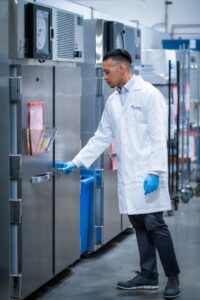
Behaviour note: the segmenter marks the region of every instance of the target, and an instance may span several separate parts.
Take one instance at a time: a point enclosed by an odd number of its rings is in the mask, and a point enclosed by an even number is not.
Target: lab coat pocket
[[[147,202],[153,202],[157,200],[158,199],[159,199],[160,192],[160,188],[157,189],[157,190],[146,195],[145,196]]]

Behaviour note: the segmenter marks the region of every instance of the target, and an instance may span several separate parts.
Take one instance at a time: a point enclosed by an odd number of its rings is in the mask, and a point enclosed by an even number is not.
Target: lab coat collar
[[[118,97],[118,102],[117,100],[116,104],[118,107],[118,111],[120,111],[120,114],[119,121],[126,110],[128,106],[130,101],[131,101],[131,96],[132,92],[138,91],[141,90],[142,86],[142,85],[144,81],[141,76],[136,75],[132,75],[134,76],[129,80],[129,83],[132,78],[132,85],[129,92],[127,94],[126,100],[124,105],[122,107],[121,103],[119,93],[117,90],[113,93]]]
[[[134,74],[132,78],[134,79],[132,87],[130,91],[134,91],[141,90],[143,82],[143,80],[141,76],[137,75]]]
[[[127,92],[130,92],[134,84],[135,78],[134,74],[127,83],[121,88],[117,88],[117,90],[119,94],[124,90]]]
[[[142,87],[144,81],[141,76],[134,75],[134,82],[131,88],[130,92],[128,92],[126,100],[122,110],[121,112],[122,116],[123,114],[129,106],[129,105],[132,100],[133,94],[131,94],[137,91],[139,91],[143,88]],[[135,99],[135,96],[134,97]]]
[[[141,90],[142,85],[143,81],[142,77],[138,75],[136,75],[134,74],[130,80],[124,85],[124,87],[128,92],[133,91]],[[121,92],[121,89],[117,88],[118,89],[114,92],[117,94]]]

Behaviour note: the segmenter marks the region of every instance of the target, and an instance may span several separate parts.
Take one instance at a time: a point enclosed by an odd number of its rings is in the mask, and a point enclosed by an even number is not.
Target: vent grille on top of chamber
[[[75,46],[75,16],[71,14],[60,11],[57,11],[57,57],[60,58],[74,58],[74,54],[73,53]]]

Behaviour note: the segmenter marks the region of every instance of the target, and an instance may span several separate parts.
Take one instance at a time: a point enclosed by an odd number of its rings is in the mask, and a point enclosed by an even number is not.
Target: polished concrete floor
[[[163,290],[166,283],[166,279],[162,268],[159,261],[159,290],[153,291],[139,291],[141,292],[125,291],[116,289],[116,282],[120,280],[125,280],[134,276],[134,270],[138,270],[138,252],[136,242],[135,234],[123,234],[121,238],[115,241],[111,247],[102,253],[88,259],[83,259],[71,269],[72,274],[61,281],[56,287],[50,288],[48,292],[36,299],[45,300],[65,300],[69,299],[82,300],[103,300],[105,299],[136,300],[149,299],[147,300],[163,299]],[[200,198],[193,197],[188,204],[180,204],[177,212],[172,217],[166,216],[165,219],[169,226],[173,238],[177,256],[181,270],[180,278],[181,284],[181,293],[180,300],[200,300]]]

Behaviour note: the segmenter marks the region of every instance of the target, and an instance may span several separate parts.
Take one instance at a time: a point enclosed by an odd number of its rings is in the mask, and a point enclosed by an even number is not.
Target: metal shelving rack
[[[169,71],[168,94],[168,175],[169,173],[168,182],[169,190],[173,208],[172,211],[168,212],[169,215],[172,214],[174,209],[176,210],[178,209],[178,205],[180,201],[180,184],[179,161],[179,146],[180,126],[180,94],[179,83],[180,65],[178,61],[176,66],[177,74],[176,82],[177,90],[177,107],[176,126],[175,133],[173,137],[171,137],[171,109],[172,103],[174,100],[172,96],[172,90],[171,73],[172,67],[170,59],[169,61],[169,67],[168,71]]]

